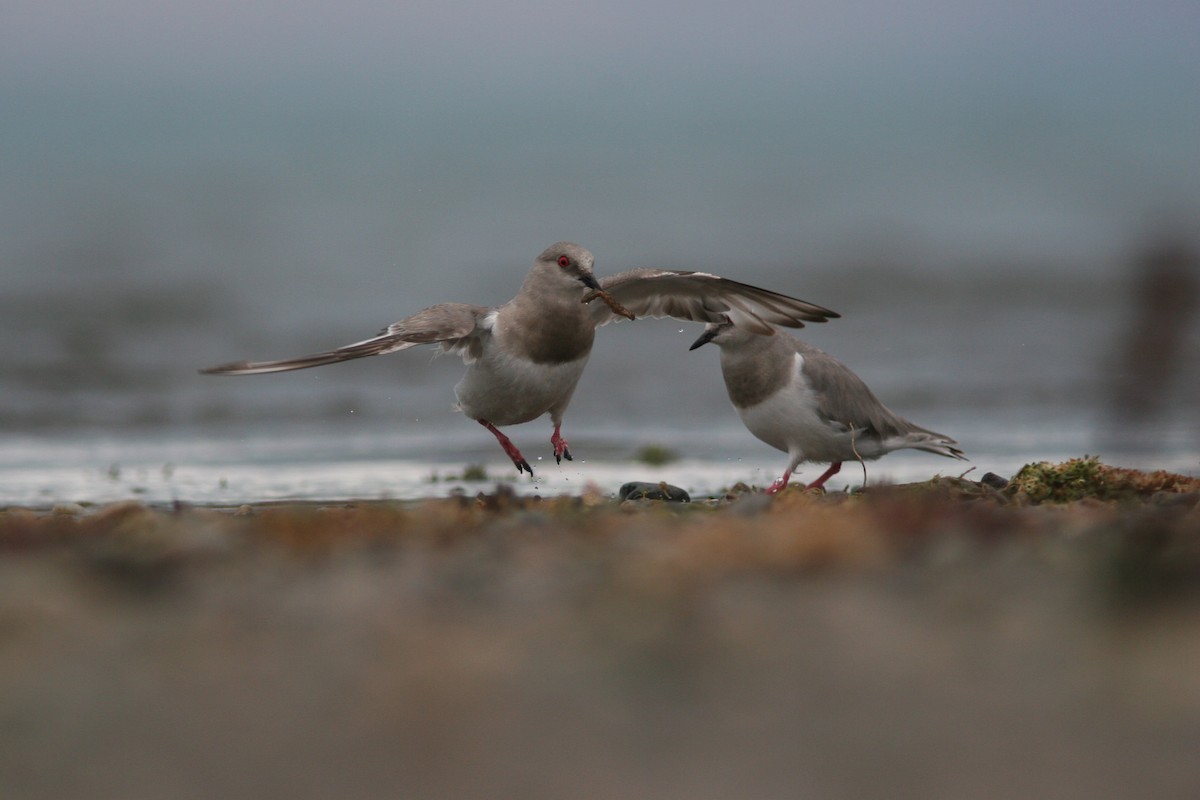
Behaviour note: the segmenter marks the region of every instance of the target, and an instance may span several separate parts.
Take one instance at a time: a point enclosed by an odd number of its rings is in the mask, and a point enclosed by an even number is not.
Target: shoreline
[[[500,490],[452,499],[154,508],[130,501],[73,513],[0,510],[0,721],[0,795],[7,797],[551,797],[576,795],[675,798],[792,796],[799,786],[818,796],[927,797],[993,796],[1005,786],[1030,796],[1128,797],[1143,792],[1180,799],[1200,794],[1194,756],[1200,736],[1200,479],[1122,470],[1081,459],[1033,470],[1004,488],[954,477],[831,495],[788,490],[773,498],[738,490],[714,502],[615,501],[595,493],[537,499]]]

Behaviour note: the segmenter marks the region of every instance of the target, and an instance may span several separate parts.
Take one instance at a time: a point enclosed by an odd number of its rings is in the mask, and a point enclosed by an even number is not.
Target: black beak
[[[692,344],[689,348],[689,351],[694,350],[710,342],[717,334],[718,330],[714,328],[715,329],[706,329]]]
[[[579,279],[587,288],[598,291],[601,289],[601,286],[592,274],[584,274],[579,277]]]

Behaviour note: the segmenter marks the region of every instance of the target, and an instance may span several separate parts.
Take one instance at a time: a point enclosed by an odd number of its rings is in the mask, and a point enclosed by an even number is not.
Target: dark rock
[[[991,472],[988,472],[981,478],[980,483],[997,490],[1003,490],[1008,486],[1009,481],[1001,476]]]
[[[669,502],[678,502],[685,503],[690,502],[690,497],[686,491],[678,487],[661,482],[657,483],[643,482],[630,482],[623,485],[619,490],[618,499],[622,501],[629,500],[661,500]]]

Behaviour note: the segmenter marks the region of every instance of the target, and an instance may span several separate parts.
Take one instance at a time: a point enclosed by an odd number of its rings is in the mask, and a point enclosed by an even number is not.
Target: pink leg
[[[519,473],[526,470],[532,477],[533,471],[529,464],[516,447],[505,435],[487,420],[479,419],[478,422],[494,434],[501,446],[517,468]]]
[[[765,490],[765,494],[772,495],[777,493],[787,486],[791,476],[791,469],[785,471],[782,477],[775,481],[770,487]]]
[[[560,426],[556,425],[551,438],[551,442],[553,446],[555,458],[557,463],[561,464],[561,460],[564,458],[569,461],[573,460],[568,448],[568,442],[560,435]]]
[[[828,478],[838,473],[842,465],[842,462],[834,462],[821,476],[811,483],[807,485],[806,489],[824,488],[824,484]]]

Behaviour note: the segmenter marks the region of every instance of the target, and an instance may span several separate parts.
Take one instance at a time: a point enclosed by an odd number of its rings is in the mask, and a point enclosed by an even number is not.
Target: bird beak
[[[716,327],[711,329],[706,329],[693,343],[689,348],[689,351],[694,350],[710,342],[716,336],[717,332]]]
[[[587,288],[598,291],[602,288],[593,275],[589,273],[581,275],[579,279]]]

